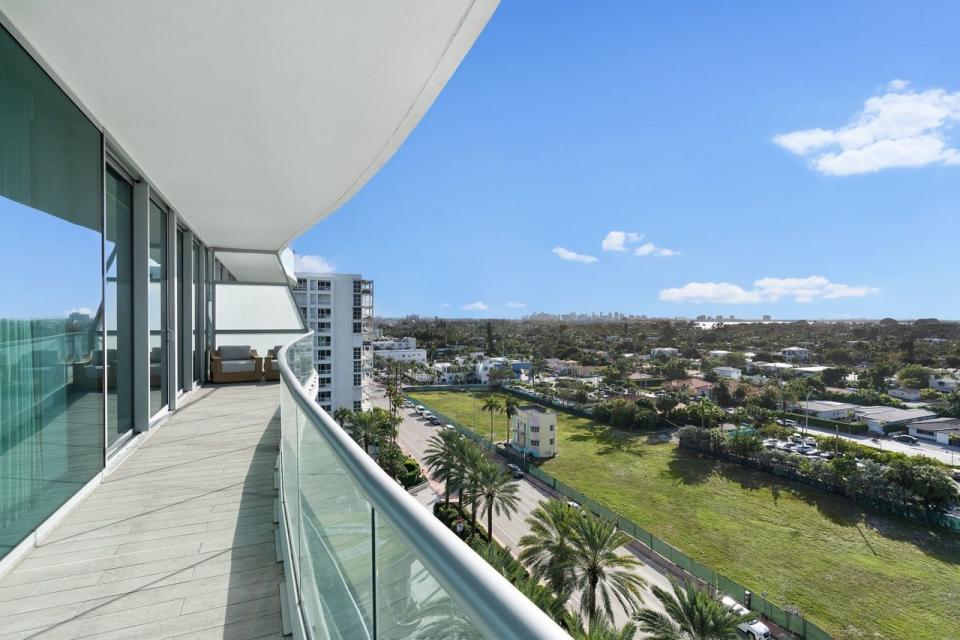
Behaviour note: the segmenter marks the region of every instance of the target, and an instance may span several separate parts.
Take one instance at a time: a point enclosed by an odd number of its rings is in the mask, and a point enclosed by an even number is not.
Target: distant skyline
[[[953,27],[960,19],[960,4],[864,2],[794,6],[758,4],[684,7],[623,4],[560,5],[547,12],[534,3],[504,3],[425,117],[393,158],[348,204],[292,243],[302,265],[361,274],[376,281],[376,313],[383,316],[518,317],[539,311],[553,313],[608,311],[663,317],[717,315],[759,318],[960,318],[954,267],[960,228],[960,77],[955,66],[960,50]]]

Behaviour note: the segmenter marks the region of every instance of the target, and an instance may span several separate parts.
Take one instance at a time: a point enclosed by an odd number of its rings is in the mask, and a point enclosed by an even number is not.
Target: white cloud
[[[505,307],[512,308],[524,308],[527,306],[526,303],[518,302],[508,302]]]
[[[893,167],[919,167],[931,164],[960,165],[960,151],[950,146],[946,135],[949,128],[960,120],[960,92],[950,93],[941,88],[918,92],[903,92],[909,82],[897,79],[888,84],[888,93],[868,98],[863,109],[849,124],[837,129],[814,128],[776,135],[772,141],[795,154],[810,157],[811,168],[828,175],[850,175],[874,172]]]
[[[489,308],[489,306],[483,302],[478,301],[462,306],[463,310],[472,311],[487,311]]]
[[[601,246],[604,251],[627,251],[626,244],[639,242],[644,235],[633,232],[615,231],[610,231],[602,241]]]
[[[794,302],[807,303],[815,301],[866,296],[877,291],[876,287],[864,286],[854,286],[831,282],[823,276],[810,276],[805,278],[761,278],[753,283],[753,288],[746,289],[738,285],[725,282],[691,282],[682,287],[664,289],[659,292],[659,300],[674,302],[736,304],[767,302],[775,302],[785,298],[792,298]]]
[[[448,308],[452,305],[448,302],[445,302],[440,305],[442,309],[443,308]]]
[[[680,253],[674,250],[656,246],[651,242],[647,242],[635,249],[634,253],[638,256],[645,256],[650,255],[664,257],[668,257],[677,255]]]
[[[321,256],[305,254],[304,255],[294,254],[294,269],[296,272],[311,273],[330,273],[335,272],[335,265],[331,262]]]
[[[591,264],[597,262],[598,258],[588,255],[576,253],[565,248],[558,246],[552,250],[554,254],[564,260],[579,262],[585,264]]]
[[[910,83],[908,80],[900,79],[894,79],[889,82],[887,86],[887,90],[895,92],[903,91],[908,87]]]

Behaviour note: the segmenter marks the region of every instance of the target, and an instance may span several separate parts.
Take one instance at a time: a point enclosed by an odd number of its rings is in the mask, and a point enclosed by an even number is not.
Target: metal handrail
[[[512,584],[471,549],[392,479],[362,449],[305,391],[289,366],[286,356],[289,347],[309,334],[305,334],[281,348],[279,358],[281,377],[296,402],[377,513],[391,523],[395,532],[437,580],[483,635],[489,638],[525,640],[569,639],[568,635],[546,614],[515,588]]]

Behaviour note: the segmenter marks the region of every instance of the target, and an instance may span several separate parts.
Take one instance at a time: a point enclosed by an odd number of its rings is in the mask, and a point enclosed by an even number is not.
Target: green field
[[[558,415],[558,457],[543,464],[542,469],[600,503],[630,519],[697,560],[758,593],[766,591],[771,600],[780,605],[791,604],[837,638],[899,639],[904,638],[960,638],[960,535],[864,509],[843,497],[732,464],[698,457],[656,437],[599,426],[587,419],[562,414]],[[474,401],[469,393],[419,392],[413,397],[467,426],[474,424]],[[489,435],[489,416],[478,413],[478,432]],[[496,439],[504,437],[505,417],[495,416]]]

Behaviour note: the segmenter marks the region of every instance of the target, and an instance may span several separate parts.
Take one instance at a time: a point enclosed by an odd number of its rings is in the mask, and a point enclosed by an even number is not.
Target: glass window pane
[[[4,29],[0,28],[0,215],[7,240],[0,259],[0,375],[0,558],[16,545],[102,468],[104,453],[103,386],[84,384],[83,369],[102,364],[102,158],[100,134]]]
[[[166,235],[167,215],[165,211],[151,201],[150,206],[149,235],[149,315],[150,351],[149,355],[150,371],[150,414],[154,415],[168,403],[167,393],[166,320],[167,293],[165,285],[167,268],[166,261],[167,242]]]
[[[108,446],[133,428],[133,404],[132,367],[133,344],[132,326],[133,292],[132,185],[109,169],[106,176],[106,227],[104,256],[106,277],[104,315],[107,331],[106,366],[107,374],[107,430]],[[103,369],[102,365],[90,365],[82,371],[87,385],[102,381]]]

